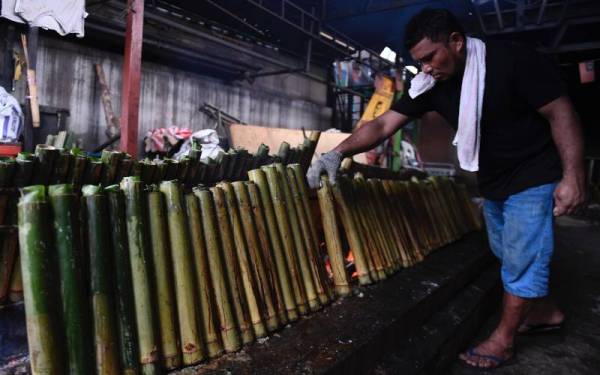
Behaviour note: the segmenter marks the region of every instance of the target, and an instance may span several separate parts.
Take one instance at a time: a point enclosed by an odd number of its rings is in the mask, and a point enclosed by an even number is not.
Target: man
[[[485,75],[482,106],[478,119],[478,181],[480,192],[485,199],[484,212],[491,249],[501,262],[501,276],[504,288],[503,306],[500,322],[488,339],[459,356],[468,365],[483,368],[498,367],[512,357],[514,338],[518,332],[559,327],[565,317],[548,296],[549,263],[553,249],[553,217],[574,212],[584,201],[583,143],[580,123],[554,66],[536,52],[513,43],[503,42],[480,42],[485,49]],[[437,111],[456,129],[459,122],[459,112],[468,109],[460,107],[467,52],[467,40],[460,24],[452,14],[444,10],[423,10],[407,24],[405,44],[414,60],[420,63],[422,72],[434,79],[433,88],[413,98],[405,94],[391,109],[363,126],[333,150],[323,155],[308,171],[309,183],[317,185],[319,175],[326,171],[334,182],[341,159],[370,149],[392,135],[410,120],[428,111]]]

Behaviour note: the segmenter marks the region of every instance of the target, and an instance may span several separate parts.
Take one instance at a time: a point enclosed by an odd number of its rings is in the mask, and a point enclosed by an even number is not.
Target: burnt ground
[[[450,370],[446,372],[455,375],[483,374],[487,373],[497,375],[534,375],[538,374],[551,375],[593,375],[600,374],[600,224],[593,225],[580,220],[566,218],[557,220],[555,254],[552,265],[551,287],[556,300],[568,317],[561,332],[519,337],[516,342],[517,359],[505,367],[490,371],[472,370],[456,361]],[[493,329],[498,320],[498,312],[483,325],[473,343],[483,340]]]

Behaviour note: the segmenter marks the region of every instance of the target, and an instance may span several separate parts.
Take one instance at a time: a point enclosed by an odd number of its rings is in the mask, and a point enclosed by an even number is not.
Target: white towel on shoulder
[[[486,49],[485,43],[479,39],[467,37],[466,61],[461,90],[458,127],[453,143],[457,148],[458,157],[461,168],[468,171],[479,171],[480,128],[485,84],[486,67],[485,62]],[[420,72],[411,82],[409,93],[410,97],[414,98],[433,88],[436,82],[431,75]]]

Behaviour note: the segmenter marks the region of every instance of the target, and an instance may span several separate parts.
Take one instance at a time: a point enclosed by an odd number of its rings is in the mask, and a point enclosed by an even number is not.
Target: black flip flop
[[[563,327],[563,322],[556,324],[524,324],[519,328],[518,333],[520,334],[524,334],[528,335],[533,334],[546,333],[555,332],[559,330]]]
[[[505,359],[497,356],[480,354],[476,352],[474,347],[467,349],[467,355],[471,357],[477,357],[485,359],[492,362],[494,364],[488,367],[484,366],[472,365],[466,361],[462,360],[463,364],[473,369],[480,370],[493,370],[498,368],[501,366],[506,366],[514,362],[515,358],[515,354],[511,355],[510,357]]]

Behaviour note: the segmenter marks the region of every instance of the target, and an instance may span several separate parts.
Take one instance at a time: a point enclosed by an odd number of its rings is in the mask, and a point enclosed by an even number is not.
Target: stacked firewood
[[[397,272],[401,267],[408,267],[422,260],[433,250],[455,241],[468,232],[480,229],[482,225],[479,214],[469,199],[465,187],[443,178],[430,178],[426,180],[399,181],[394,180],[366,179],[358,172],[353,178],[341,177],[335,186],[331,186],[326,177],[322,177],[322,182],[318,194],[331,270],[337,295],[344,295],[350,293],[350,279],[345,262],[347,249],[343,249],[342,238],[346,238],[352,252],[357,278],[362,286],[385,279]]]
[[[154,373],[194,364],[240,348],[329,303],[334,296],[320,255],[316,224],[310,211],[306,180],[301,165],[277,163],[248,171],[249,181],[221,182],[210,188],[200,185],[187,192],[177,180],[146,185],[139,176],[125,177],[118,186],[84,185],[79,191],[73,184],[35,185],[23,188],[19,206],[19,235],[31,366],[34,373]]]

